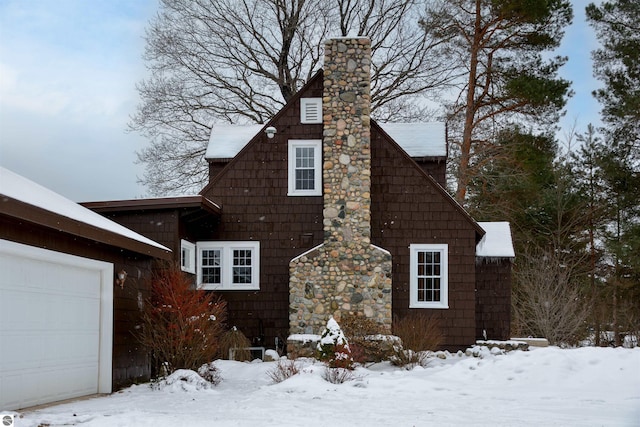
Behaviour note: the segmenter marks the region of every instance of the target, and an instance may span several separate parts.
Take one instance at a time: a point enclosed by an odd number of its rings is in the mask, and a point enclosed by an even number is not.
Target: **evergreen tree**
[[[448,48],[447,54],[457,71],[457,84],[454,95],[455,99],[449,106],[449,125],[451,140],[458,152],[456,197],[459,202],[465,202],[470,181],[479,173],[478,157],[490,152],[497,133],[509,122],[527,123],[545,131],[556,123],[569,95],[569,82],[558,77],[557,71],[567,59],[559,57],[544,58],[543,54],[556,48],[560,43],[565,28],[572,21],[572,9],[569,0],[434,0],[426,13],[431,19],[425,29],[432,37],[442,40]]]
[[[596,159],[599,168],[605,211],[604,221],[606,225],[602,237],[607,254],[607,271],[605,276],[610,304],[610,317],[616,346],[621,344],[620,333],[622,329],[640,330],[640,246],[640,3],[633,0],[610,0],[597,5],[591,4],[586,7],[587,16],[602,46],[593,52],[595,76],[604,83],[604,87],[593,93],[602,105],[602,118],[605,126],[601,129],[604,139],[597,147]]]

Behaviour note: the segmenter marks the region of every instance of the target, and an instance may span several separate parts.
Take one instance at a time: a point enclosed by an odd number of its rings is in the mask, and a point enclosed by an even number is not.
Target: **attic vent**
[[[301,123],[305,124],[316,123],[322,123],[322,98],[301,98],[300,102],[301,108]]]

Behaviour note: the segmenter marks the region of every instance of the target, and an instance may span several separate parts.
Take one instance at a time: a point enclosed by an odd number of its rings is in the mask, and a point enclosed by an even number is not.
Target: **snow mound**
[[[165,391],[174,392],[189,392],[201,390],[208,390],[213,388],[214,384],[204,379],[195,371],[184,369],[178,369],[166,378],[158,382],[154,388]]]

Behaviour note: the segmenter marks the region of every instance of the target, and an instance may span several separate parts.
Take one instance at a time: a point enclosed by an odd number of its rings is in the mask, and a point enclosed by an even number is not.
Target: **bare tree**
[[[589,312],[589,304],[580,288],[576,286],[575,279],[577,273],[575,269],[581,265],[574,260],[565,258],[561,252],[557,251],[529,248],[519,255],[516,263],[515,274],[515,281],[518,285],[514,287],[513,296],[514,322],[516,333],[547,338],[553,344],[574,344],[586,335],[586,322]]]
[[[372,43],[372,113],[382,120],[400,120],[422,118],[426,111],[421,96],[447,82],[450,77],[446,58],[439,49],[445,41],[432,39],[419,26],[419,13],[425,9],[424,0],[227,0],[161,0],[158,14],[148,27],[145,60],[151,76],[137,85],[141,101],[129,124],[130,129],[140,132],[150,139],[150,144],[138,153],[139,162],[146,164],[146,174],[141,180],[153,195],[175,194],[199,190],[206,180],[206,169],[203,159],[212,124],[218,122],[240,123],[245,122],[264,123],[280,109],[321,66],[324,39],[335,36],[358,35],[371,37]]]

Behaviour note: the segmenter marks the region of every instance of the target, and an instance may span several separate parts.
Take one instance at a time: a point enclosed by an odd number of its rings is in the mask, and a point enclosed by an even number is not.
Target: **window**
[[[185,240],[181,240],[181,267],[182,271],[189,273],[195,274],[195,250],[196,246],[192,243]]]
[[[410,308],[448,308],[448,244],[411,244],[410,249]]]
[[[288,195],[293,196],[322,196],[321,177],[322,170],[321,165],[322,158],[321,153],[321,140],[289,140],[288,161],[289,168],[288,187]]]
[[[322,123],[322,98],[301,98],[300,102],[301,116],[300,120],[302,124],[307,124]]]
[[[198,242],[197,246],[198,258],[198,283],[204,290],[259,290],[259,242],[250,242]]]

